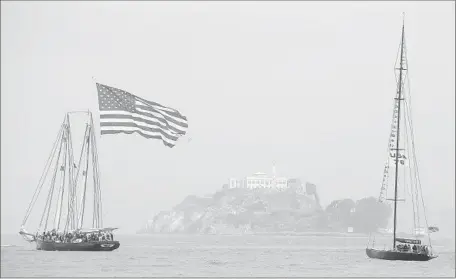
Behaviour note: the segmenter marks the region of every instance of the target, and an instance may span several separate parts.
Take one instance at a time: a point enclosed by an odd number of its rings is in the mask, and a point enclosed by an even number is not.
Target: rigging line
[[[412,200],[415,201],[414,211],[416,209],[417,228],[421,227],[420,223],[419,212],[419,207],[418,190],[416,186],[416,174],[413,168],[413,172],[411,171],[410,175],[412,183],[415,183],[411,186],[413,186],[413,190],[411,194],[412,196]],[[411,118],[409,111],[408,102],[406,102],[406,106],[407,110],[406,111],[408,118],[408,124],[410,128],[411,126],[410,120]],[[413,174],[414,176],[411,175]]]
[[[57,198],[56,210],[54,216],[54,228],[58,229],[56,228],[57,224],[58,218],[60,212],[59,212],[61,201],[60,197],[62,192],[62,188],[64,183],[64,179],[63,175],[60,179],[61,183],[57,183],[61,186],[58,187]],[[62,166],[60,163],[55,173],[59,173],[59,171]],[[65,162],[65,152],[64,152],[63,157]],[[63,149],[65,150],[65,148]]]
[[[89,134],[87,137],[87,139],[85,137],[84,140],[87,140],[86,166],[85,170],[86,170],[85,180],[84,185],[84,190],[83,194],[82,205],[80,221],[80,228],[82,228],[83,224],[83,223],[85,208],[86,194],[87,184],[88,170],[89,160],[90,142],[90,138],[91,128],[89,125]]]
[[[416,224],[416,220],[415,207],[416,207],[414,198],[413,194],[414,194],[413,188],[414,189],[413,185],[412,172],[411,168],[409,163],[408,169],[409,169],[410,184],[408,188],[411,196],[413,210],[413,224],[415,229],[417,228]],[[409,124],[409,117],[406,109],[404,114],[405,126],[405,131],[406,143],[410,141],[409,132],[408,134]],[[410,160],[410,154],[407,152],[407,159]],[[405,102],[405,106],[407,106],[407,104],[405,96],[404,97]],[[405,176],[407,175],[404,175],[404,182],[405,180]],[[409,151],[407,147],[407,150],[404,151]],[[404,162],[405,164],[405,159]]]
[[[46,175],[48,171],[52,161],[53,155],[56,151],[57,145],[61,136],[62,130],[62,125],[58,133],[48,158],[45,165],[44,171],[43,171],[38,184],[32,197],[32,199],[26,212],[26,218],[24,218],[24,224],[29,214],[29,211],[31,211],[32,203],[36,199],[38,188],[39,190],[40,186],[42,187],[43,180],[46,178],[45,173]]]
[[[71,124],[69,114],[68,115],[67,120],[68,122],[68,126],[69,144],[70,145],[69,150],[71,165],[71,174],[69,178],[70,187],[71,191],[71,199],[70,203],[71,211],[69,211],[69,225],[73,230],[76,226],[76,220],[75,216],[77,211],[77,206],[76,197],[77,193],[76,188],[77,186],[75,180],[75,172],[74,167],[75,169],[76,165],[74,162],[74,155],[73,142],[71,130]]]
[[[103,227],[103,202],[102,198],[101,181],[101,177],[99,169],[99,164],[98,149],[95,138],[94,139],[94,145],[96,153],[95,154],[97,170],[97,185],[98,195],[99,201],[98,199],[99,205],[98,203],[99,215],[100,220],[99,223],[100,227]]]
[[[63,226],[63,230],[65,234],[67,231],[69,219],[69,215],[70,199],[71,191],[70,186],[70,182],[71,173],[70,171],[72,167],[68,152],[68,148],[69,144],[67,143],[66,153],[67,152],[65,167],[65,173],[64,175],[67,180],[68,178],[68,197],[66,205],[66,213],[65,221]],[[62,219],[62,215],[65,210],[60,209],[60,220]],[[62,194],[62,203],[63,205],[64,194]],[[66,174],[67,170],[68,172],[68,177]],[[63,186],[65,189],[65,185]],[[65,184],[65,180],[64,183]]]
[[[94,202],[93,215],[93,219],[92,226],[95,227],[99,227],[99,202],[98,187],[99,187],[97,179],[98,169],[97,170],[96,157],[95,140],[94,131],[94,125],[93,120],[91,112],[89,115],[90,119],[90,122],[92,127],[90,135],[91,139],[90,144],[91,142],[91,148],[93,176],[94,188]]]
[[[92,152],[92,168],[93,176],[93,193],[94,195],[93,200],[93,204],[92,223],[92,227],[94,228],[98,226],[97,215],[97,196],[96,181],[95,172],[96,174],[94,163],[93,147],[91,148]]]
[[[74,169],[76,166],[74,162],[73,148],[72,143],[72,136],[70,122],[68,116],[68,131],[67,129],[68,137],[68,143],[69,165],[69,179],[68,177],[69,185],[68,204],[67,223],[65,226],[65,231],[76,228],[75,219],[75,215],[77,211],[77,205],[75,201],[77,193],[76,190],[76,185],[74,179]]]
[[[394,65],[394,70],[397,66],[397,63],[399,59],[399,56],[401,55],[399,55],[401,47],[401,43],[402,45],[401,41],[398,45],[397,53],[396,55],[396,59]],[[395,75],[396,83],[398,82],[396,73]]]
[[[68,222],[68,227],[74,230],[77,226],[76,221],[76,215],[78,211],[78,208],[76,200],[77,196],[77,177],[79,176],[80,164],[82,159],[82,155],[85,147],[85,141],[83,141],[83,145],[81,148],[81,157],[79,161],[79,167],[76,167],[76,164],[74,163],[74,159],[72,141],[71,125],[70,120],[68,115],[68,125],[69,143],[70,147],[69,148],[69,152],[71,164],[70,169],[69,184],[69,188],[71,193],[69,193],[69,197]],[[76,179],[75,175],[74,168],[77,168]],[[85,136],[87,132],[87,126],[86,129]]]
[[[74,179],[74,159],[72,153],[72,141],[70,125],[69,119],[69,115],[67,113],[67,134],[68,140],[67,144],[68,162],[68,195],[67,216],[64,229],[64,232],[67,232],[69,227],[71,226],[72,228],[72,219],[74,208],[73,202],[74,192],[73,177]]]
[[[391,143],[393,131],[392,132],[394,124],[395,125],[394,121],[396,113],[395,108],[396,110],[396,105],[397,101],[393,99],[393,108],[392,119],[390,127],[390,135],[388,139],[387,156],[387,160],[384,169],[382,184],[379,199],[380,202],[384,202],[385,196],[387,196],[387,192],[389,180],[389,176],[390,158]]]
[[[102,198],[101,181],[101,177],[99,169],[99,165],[98,148],[96,144],[96,140],[94,137],[94,145],[96,153],[95,158],[96,158],[97,174],[97,181],[98,201],[98,206],[99,226],[102,227],[103,227],[103,202]]]
[[[58,153],[55,165],[55,169],[51,183],[51,188],[49,192],[47,201],[46,202],[47,209],[47,213],[44,231],[46,231],[48,222],[49,214],[52,203],[52,198],[55,186],[55,181],[58,169],[59,162],[60,160],[60,156],[62,148],[62,145],[63,141],[61,140],[60,142],[59,153]],[[43,213],[42,218],[40,222],[39,228],[41,228],[44,215],[46,212],[46,208],[45,206],[45,210]]]
[[[92,163],[92,169],[93,189],[93,203],[92,222],[92,226],[93,228],[98,227],[97,207],[97,198],[98,200],[97,192],[96,173],[95,163],[94,152],[93,143],[91,139],[90,143],[91,147],[91,154],[90,152]],[[92,133],[90,136],[92,140]]]
[[[43,213],[41,217],[41,219],[39,225],[38,230],[40,230],[43,222],[47,207],[48,207],[49,199],[50,194],[51,194],[50,190],[49,189],[48,197],[47,197]],[[58,159],[60,158],[57,157],[56,163],[58,163]],[[54,174],[53,179],[55,176],[55,171]],[[58,141],[61,143],[61,140]],[[60,143],[60,147],[61,149],[61,145]]]
[[[428,225],[426,213],[424,200],[423,195],[420,178],[419,179],[418,167],[415,156],[414,155],[414,159],[415,165],[417,169],[415,175],[416,175],[417,183],[418,187],[419,185],[419,190],[422,202],[423,209],[424,213],[425,223],[426,227],[428,227]],[[415,155],[415,153],[414,142],[412,140],[413,151]]]
[[[60,129],[56,139],[51,150],[51,152],[47,160],[46,164],[34,193],[27,209],[26,212],[25,216],[22,223],[22,226],[24,226],[29,217],[38,197],[44,184],[44,182],[47,176],[52,160],[53,157],[57,149],[57,146],[63,130],[63,126],[62,125]]]
[[[406,182],[406,178],[405,161],[402,170],[403,168],[403,176],[402,174],[403,180],[403,185],[404,197],[404,201],[406,200],[406,196],[408,188],[407,186],[408,186]],[[403,143],[406,143],[407,139],[406,137],[404,140],[403,138]],[[401,153],[399,158],[397,159],[401,158],[402,160],[402,157],[403,153]],[[402,151],[405,151],[405,144],[403,144],[404,148],[403,148],[404,150]],[[404,115],[404,123],[405,121],[405,113]],[[405,129],[406,131],[406,126]],[[400,164],[400,161],[399,162]]]
[[[66,177],[62,176],[59,185],[57,195],[57,200],[56,209],[54,217],[54,228],[58,229],[57,223],[59,222],[58,220],[60,213],[60,209],[63,202],[63,199],[61,199],[63,187],[64,186],[65,178]],[[57,174],[60,171],[64,170],[64,168],[66,161],[66,140],[65,133],[64,131],[62,139],[63,145],[63,157],[62,164],[58,164]]]
[[[418,197],[418,191],[416,185],[416,176],[414,181],[411,174],[415,174],[415,168],[412,172],[412,164],[409,164],[410,173],[410,177],[412,185],[411,192],[412,202],[414,202],[413,211],[414,209],[414,217],[416,215],[416,220],[419,228],[420,226],[419,208]],[[412,117],[410,111],[409,104],[407,98],[411,98],[410,91],[410,85],[409,74],[407,70],[407,75],[406,74],[404,83],[408,84],[407,90],[404,90],[404,101],[406,109],[404,114],[406,119],[406,133],[412,126],[411,121]],[[404,41],[405,63],[406,67],[408,70],[408,59],[407,54],[408,52],[406,46],[406,40],[404,37]],[[407,153],[409,150],[407,147]],[[407,155],[410,157],[410,154]],[[416,229],[416,222],[415,227]],[[410,158],[409,161],[410,163]],[[415,211],[416,208],[416,213]]]
[[[95,140],[95,133],[92,133],[92,151],[93,159],[94,177],[95,185],[96,185],[95,189],[97,200],[96,209],[97,227],[101,227],[101,219],[100,212],[101,206],[100,208],[101,198],[101,194],[99,176],[98,161],[96,144]],[[93,121],[92,123],[92,128],[93,126]]]
[[[95,154],[95,160],[96,158],[94,165],[96,166],[97,174],[97,181],[98,201],[98,205],[99,225],[101,227],[103,227],[102,203],[102,198],[101,185],[100,178],[99,165],[98,148],[96,142],[96,140],[95,133],[92,133],[92,138],[93,136],[92,143],[94,149],[93,151]],[[91,113],[90,116],[92,127],[94,127],[94,123],[93,118]]]
[[[385,198],[388,194],[389,176],[390,161],[391,162],[390,154],[392,142],[393,137],[392,136],[395,131],[397,123],[393,122],[396,118],[396,109],[400,100],[395,100],[394,98],[393,103],[393,110],[392,123],[390,129],[390,135],[388,143],[388,147],[387,151],[388,155],[386,165],[384,169],[384,175],[382,183],[382,187],[380,192],[379,201],[383,202]],[[400,49],[401,51],[402,39],[398,46],[395,63],[394,64],[394,68],[396,68],[399,57]],[[395,80],[397,84],[398,82],[398,75],[395,74]]]
[[[66,150],[67,156],[68,178],[68,194],[66,213],[67,211],[64,227],[64,233],[67,233],[67,230],[69,225],[71,206],[71,198],[72,192],[71,185],[72,185],[71,181],[73,166],[73,161],[71,158],[70,150],[71,146],[71,135],[70,130],[69,113],[67,113],[65,119],[66,123],[67,141]]]
[[[61,191],[60,202],[60,207],[58,212],[59,212],[58,220],[56,228],[57,230],[59,229],[62,216],[62,209],[64,201],[65,182],[66,176],[67,159],[68,141],[68,134],[66,138],[65,137],[64,150],[65,150],[63,164],[63,176],[62,183],[60,191]]]
[[[398,60],[402,60],[402,58],[400,54],[401,47],[403,43],[401,37],[397,51],[396,58],[394,66],[394,69],[397,69],[398,64]],[[394,73],[396,86],[398,84],[399,80],[399,75],[395,73],[397,72],[395,70]],[[405,38],[404,39],[405,41]]]
[[[75,201],[74,201],[76,209],[75,215],[79,215],[79,210],[81,210],[79,207],[78,209],[76,197],[77,195],[77,189],[76,189],[79,176],[80,169],[81,167],[82,159],[86,146],[87,143],[86,138],[88,134],[88,131],[89,127],[87,123],[86,126],[86,127],[83,140],[83,144],[81,150],[80,156],[78,164],[76,176],[74,180],[75,196],[74,194]],[[78,228],[79,216],[74,216],[77,218],[76,222],[75,227]]]
[[[415,173],[416,171],[417,185],[419,186],[421,201],[422,203],[425,222],[427,234],[428,236],[429,246],[430,246],[432,250],[432,247],[430,235],[428,228],[428,223],[427,219],[426,210],[421,183],[416,156],[416,152],[415,148],[414,137],[413,120],[414,119],[410,118],[411,125],[412,145],[413,158],[414,164],[416,168]],[[410,115],[412,115],[412,106],[411,101],[412,103],[412,98],[410,92],[410,84],[408,89],[409,93],[409,105]]]
[[[59,165],[61,148],[60,148],[58,157],[57,158],[56,166],[53,178],[51,184],[52,182],[52,187],[51,189],[49,199],[50,197],[47,213],[45,226],[44,230],[46,230],[47,229],[49,217],[50,211],[52,204],[52,200],[54,192],[55,186],[55,182],[57,174],[59,169],[58,168]]]
[[[94,195],[93,200],[93,207],[92,222],[92,226],[93,228],[98,227],[98,223],[97,200],[98,198],[97,189],[96,174],[95,157],[93,145],[93,140],[90,141],[91,147],[92,166],[93,178],[93,191]],[[93,138],[93,131],[90,135],[91,139]]]
[[[74,185],[78,185],[77,184],[79,178],[79,174],[82,161],[82,158],[85,150],[86,144],[86,139],[88,131],[88,125],[86,125],[86,130],[84,136],[84,140],[80,155],[79,161],[78,164],[76,176],[74,181]]]
[[[417,175],[416,168],[414,168],[415,180],[414,188],[415,192],[416,205],[417,215],[417,219],[418,227],[421,227],[420,221],[419,206],[419,200],[418,195],[419,197],[417,183],[416,181],[418,180]],[[412,130],[412,124],[411,105],[405,98],[406,108],[407,108],[406,112],[408,115],[408,125],[410,126],[410,130]],[[407,87],[407,91],[405,92],[410,100],[411,100],[409,75],[407,75],[406,78],[407,83],[409,87]],[[406,62],[408,68],[408,59],[406,56]]]

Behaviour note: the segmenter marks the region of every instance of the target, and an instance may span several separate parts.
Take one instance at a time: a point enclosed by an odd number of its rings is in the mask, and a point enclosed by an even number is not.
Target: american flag
[[[120,89],[97,83],[97,87],[100,115],[100,127],[102,135],[123,133],[130,134],[135,132],[146,138],[157,139],[161,139],[166,146],[172,148],[180,137],[186,134],[188,127],[187,118],[175,109],[167,107],[151,101],[146,100]]]

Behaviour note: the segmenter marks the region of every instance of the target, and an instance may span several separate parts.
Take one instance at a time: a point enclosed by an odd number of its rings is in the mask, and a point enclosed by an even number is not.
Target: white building
[[[230,178],[228,186],[230,188],[256,189],[260,188],[265,189],[269,189],[284,190],[288,188],[288,179],[284,177],[275,177],[275,166],[273,166],[273,175],[269,177],[266,173],[258,172],[250,176],[240,179],[234,178]]]

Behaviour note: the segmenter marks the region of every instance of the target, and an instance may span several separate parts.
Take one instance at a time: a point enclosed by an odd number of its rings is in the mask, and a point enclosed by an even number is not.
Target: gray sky
[[[400,37],[402,12],[406,12],[406,30],[416,142],[422,182],[430,221],[442,226],[444,214],[454,214],[455,70],[455,2],[363,2],[359,3],[305,2],[210,2],[135,2],[76,2],[1,2],[1,233],[17,232],[40,176],[65,112],[69,110],[91,109],[98,118],[96,87],[91,77],[95,76],[98,82],[123,89],[147,99],[177,108],[188,117],[190,142],[185,139],[173,149],[166,148],[159,140],[148,140],[136,135],[98,136],[105,226],[119,226],[123,232],[133,232],[156,212],[169,208],[189,194],[203,195],[219,189],[231,176],[240,177],[259,171],[270,172],[272,161],[277,161],[277,174],[292,177],[297,176],[316,184],[323,203],[339,198],[360,198],[379,194],[390,126],[392,105],[395,89],[394,64]]]

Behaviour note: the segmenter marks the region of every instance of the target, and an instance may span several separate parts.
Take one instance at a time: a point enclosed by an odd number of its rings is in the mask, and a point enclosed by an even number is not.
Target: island
[[[316,185],[307,182],[304,187],[299,179],[288,179],[286,183],[287,187],[240,187],[225,185],[221,189],[210,195],[200,197],[193,195],[188,196],[181,202],[169,210],[158,213],[141,228],[138,233],[160,234],[164,233],[191,234],[265,234],[272,233],[276,234],[285,233],[355,233],[388,232],[387,226],[392,214],[389,204],[379,203],[375,197],[367,197],[356,201],[349,199],[342,199],[333,201],[324,208],[321,206]]]

